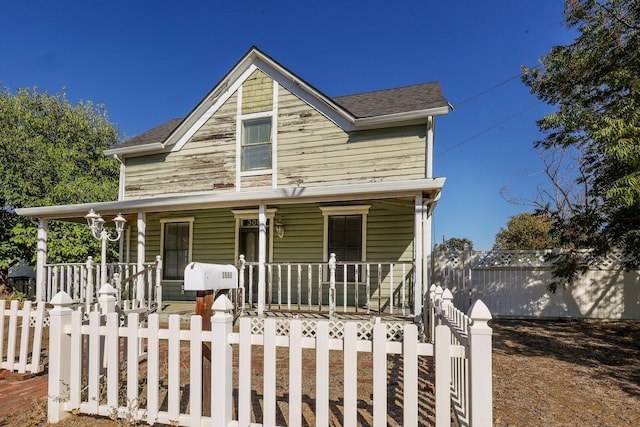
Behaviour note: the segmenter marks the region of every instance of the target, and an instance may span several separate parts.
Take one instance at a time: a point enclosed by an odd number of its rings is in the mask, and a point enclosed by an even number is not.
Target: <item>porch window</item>
[[[161,220],[162,234],[163,274],[163,279],[168,280],[184,280],[184,270],[191,259],[192,225],[194,218],[187,218],[176,220]]]
[[[271,119],[270,117],[261,119],[244,121],[242,131],[242,140],[241,153],[242,171],[248,171],[262,169],[270,169],[272,166]]]
[[[356,205],[358,206],[324,207],[321,208],[325,219],[325,248],[324,261],[327,261],[331,253],[335,253],[337,261],[351,261],[358,262],[365,261],[366,257],[366,228],[369,206]],[[347,281],[355,281],[355,266],[350,266],[347,270]],[[336,280],[340,281],[344,280],[344,269],[340,265],[336,272]]]

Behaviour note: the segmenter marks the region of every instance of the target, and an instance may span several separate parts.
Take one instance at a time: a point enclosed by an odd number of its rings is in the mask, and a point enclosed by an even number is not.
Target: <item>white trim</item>
[[[438,196],[445,183],[445,178],[415,180],[307,187],[297,187],[250,191],[246,192],[205,192],[198,194],[181,195],[119,201],[25,208],[16,209],[17,214],[28,217],[58,219],[83,217],[91,207],[105,215],[140,211],[157,212],[169,212],[178,209],[195,209],[254,206],[260,201],[275,204],[337,202],[363,200],[374,198],[414,197],[417,191],[429,192],[431,198]]]
[[[273,92],[272,109],[253,113],[242,114],[243,94],[243,85],[238,88],[238,101],[236,111],[236,190],[238,193],[241,189],[241,178],[244,177],[268,175],[272,175],[272,189],[277,188],[277,177],[276,173],[277,167],[277,135],[278,131],[277,126],[277,108],[278,84],[276,80],[272,78],[273,84]],[[264,118],[271,118],[271,134],[270,138],[271,150],[271,168],[257,169],[246,171],[242,171],[242,142],[244,127],[244,123],[248,121],[263,119]]]
[[[189,223],[189,237],[188,258],[188,262],[192,262],[193,236],[193,224],[196,218],[192,216],[193,217],[188,217],[162,218],[159,220],[160,224],[160,253],[162,254],[163,262],[165,258],[164,253],[164,246],[165,230],[164,225],[168,223]],[[163,281],[168,280],[174,282],[184,282],[180,279],[165,279],[164,274],[165,268],[163,268]]]
[[[277,189],[278,155],[277,157],[278,150],[278,94],[279,96],[278,87],[279,85],[275,79],[273,79],[272,112],[273,110],[272,119],[272,133],[271,137],[272,149],[271,161],[272,189]]]
[[[217,100],[199,117],[179,139],[171,149],[172,152],[180,150],[191,138],[215,113],[242,85],[247,78],[254,72],[257,67],[254,65],[250,65],[234,82],[231,86],[227,88],[223,94],[219,96]],[[166,145],[171,145],[170,138],[166,141]]]
[[[243,88],[241,84],[237,91],[236,120],[236,170],[235,168],[236,176],[236,183],[235,188],[236,192],[241,192],[241,173],[240,175],[241,167],[241,149],[242,127],[242,119],[241,119],[243,92]]]
[[[423,204],[423,198],[421,193],[415,194],[414,205],[414,261],[415,274],[414,293],[414,315],[417,316],[421,315],[422,311],[423,279],[423,265],[422,263],[424,254],[423,252],[424,246],[423,223],[425,207]]]
[[[370,208],[370,205],[349,205],[345,206],[336,206],[320,207],[323,215],[323,261],[328,262],[328,221],[330,216],[341,215],[362,215],[361,233],[362,245],[361,261],[366,261],[367,245],[367,221]]]
[[[426,129],[426,135],[425,172],[425,178],[433,178],[433,163],[434,141],[434,137],[435,117],[430,117],[427,124]]]
[[[235,246],[234,253],[235,259],[239,259],[239,236],[242,220],[249,219],[259,219],[259,209],[248,209],[244,210],[232,210],[235,220]],[[268,262],[272,262],[273,260],[274,221],[277,210],[277,208],[268,208],[266,211],[266,216],[270,224],[268,240],[269,248],[269,258]]]

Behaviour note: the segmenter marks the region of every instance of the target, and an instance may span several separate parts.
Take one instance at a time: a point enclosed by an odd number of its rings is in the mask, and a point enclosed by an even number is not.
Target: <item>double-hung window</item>
[[[168,280],[184,280],[184,270],[191,259],[191,252],[192,232],[193,218],[179,218],[177,219],[165,219],[161,220],[162,237],[161,239],[163,262],[163,279]]]
[[[272,130],[272,124],[271,117],[243,121],[242,126],[241,165],[242,171],[250,171],[264,169],[270,169],[272,166],[272,142],[271,138]]]

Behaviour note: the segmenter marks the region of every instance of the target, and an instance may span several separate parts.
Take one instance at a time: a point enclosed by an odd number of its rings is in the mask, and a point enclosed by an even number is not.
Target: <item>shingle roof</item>
[[[162,142],[174,131],[183,120],[182,118],[174,118],[141,134],[131,138],[118,145],[117,148],[129,147],[134,146],[139,146],[153,143]]]
[[[356,118],[374,117],[429,109],[449,106],[445,98],[438,82],[431,82],[408,86],[363,93],[332,98],[334,102],[349,112]],[[162,142],[180,125],[184,119],[176,118],[162,124],[127,140],[117,146],[117,148],[122,148]]]
[[[421,84],[344,96],[336,97],[332,100],[343,107],[357,118],[373,117],[399,113],[424,110],[441,107],[446,107],[448,103],[444,96],[440,87],[439,83],[435,82]]]

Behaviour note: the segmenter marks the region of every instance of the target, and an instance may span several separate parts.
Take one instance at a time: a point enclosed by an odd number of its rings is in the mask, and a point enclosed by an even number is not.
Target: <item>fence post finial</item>
[[[71,315],[73,311],[69,306],[74,302],[69,295],[63,291],[60,291],[52,298],[50,302],[54,307],[49,312],[50,321],[49,332],[49,351],[50,357],[48,371],[48,405],[47,414],[49,423],[56,423],[64,418],[68,417],[70,413],[64,410],[65,403],[69,397],[69,390],[71,367],[69,363],[71,359],[71,337],[65,332],[65,328],[71,323]]]
[[[101,314],[106,314],[116,312],[116,304],[117,300],[116,297],[117,291],[114,287],[107,283],[104,283],[98,292],[99,296],[98,300],[101,310]]]
[[[492,316],[486,305],[480,300],[476,300],[469,310],[469,315],[471,322],[468,328],[469,350],[470,354],[469,358],[470,416],[470,425],[491,425],[493,421],[492,406],[492,330],[488,323]]]

